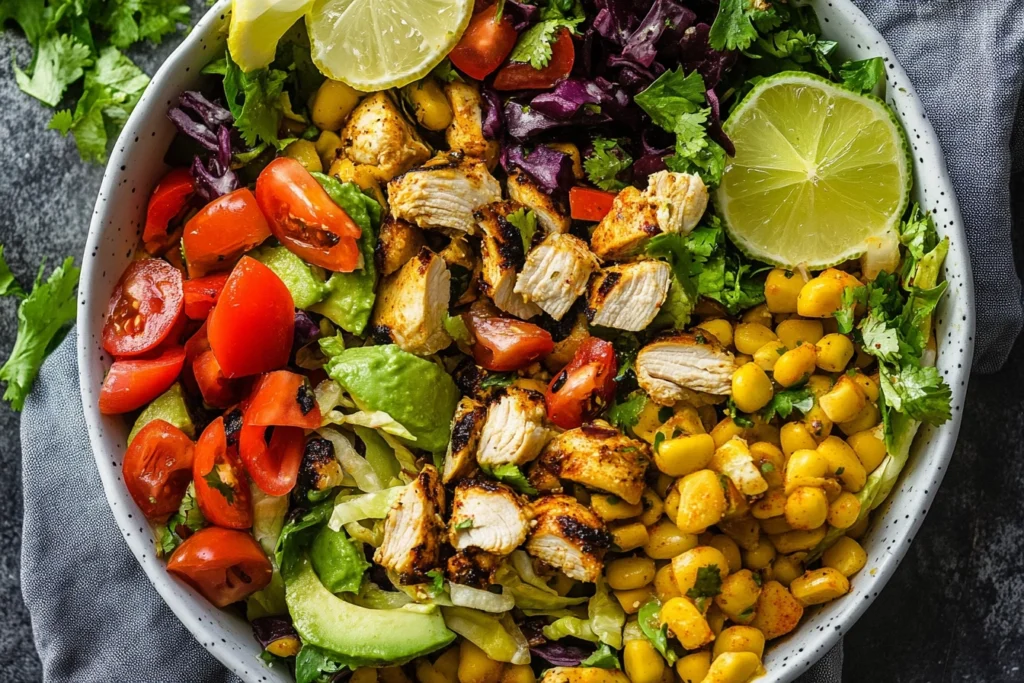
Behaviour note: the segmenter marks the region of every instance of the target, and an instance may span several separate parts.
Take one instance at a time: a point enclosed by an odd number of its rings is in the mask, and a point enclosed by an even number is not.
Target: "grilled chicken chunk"
[[[526,543],[526,552],[547,564],[560,570],[573,579],[588,582],[595,582],[602,572],[604,552],[610,547],[612,539],[601,520],[588,508],[571,496],[559,494],[540,497],[533,505],[535,525]]]
[[[539,458],[531,468],[530,481],[538,488],[546,488],[539,485],[551,477],[575,482],[590,488],[608,492],[632,504],[639,503],[644,487],[644,479],[649,462],[647,445],[643,442],[626,436],[604,422],[569,430],[554,437],[545,447]]]
[[[485,589],[494,583],[493,578],[495,573],[504,561],[502,557],[472,548],[454,553],[447,561],[446,574],[449,581],[460,584]]]
[[[747,496],[758,496],[768,490],[768,485],[754,460],[745,440],[739,437],[734,437],[716,449],[708,468],[727,476],[741,493]]]
[[[421,167],[408,172],[392,180],[388,186],[388,195],[393,215],[424,228],[442,228],[473,234],[477,226],[473,214],[478,208],[501,200],[501,187],[482,161],[466,158],[459,152],[435,157]]]
[[[419,229],[405,221],[388,215],[382,223],[375,248],[375,259],[379,270],[382,276],[387,276],[393,274],[415,256],[426,243],[422,233]]]
[[[633,331],[643,330],[652,322],[666,299],[670,282],[671,266],[665,262],[652,260],[621,264],[602,269],[589,282],[587,318],[594,325]]]
[[[524,542],[529,530],[529,515],[519,496],[506,485],[484,479],[468,479],[459,482],[455,489],[449,527],[449,541],[456,550],[475,548],[497,555],[507,555]]]
[[[414,584],[428,581],[427,572],[439,566],[441,545],[443,541],[444,525],[439,515],[444,511],[444,491],[435,468],[427,464],[416,478],[406,488],[386,516],[382,543],[374,555],[374,562],[395,573],[403,583]]]
[[[451,436],[445,460],[443,474],[443,483],[447,484],[453,481],[470,475],[476,466],[475,454],[486,413],[485,406],[470,397],[463,397],[457,405],[452,423]]]
[[[535,459],[550,437],[549,429],[545,425],[546,410],[543,395],[536,391],[510,386],[489,405],[480,436],[477,461],[482,467],[493,468],[507,464],[522,465]]]
[[[497,140],[487,140],[483,133],[482,99],[477,87],[471,83],[460,81],[455,81],[445,85],[444,90],[453,114],[452,122],[446,130],[446,139],[451,150],[463,152],[467,156],[484,160],[491,169],[495,166],[500,150],[500,146]]]
[[[450,294],[450,275],[443,259],[426,247],[422,247],[415,257],[409,261],[396,273],[384,279],[380,286],[371,322],[371,330],[375,338],[389,340],[408,352],[420,355],[429,355],[447,347],[452,341],[443,325],[443,318],[448,309]]]
[[[644,347],[638,354],[635,364],[638,383],[656,403],[668,406],[692,396],[692,391],[723,396],[730,395],[732,374],[736,369],[735,359],[731,353],[723,349],[710,335],[681,333],[655,341]]]
[[[475,212],[475,217],[482,234],[481,249],[482,269],[480,287],[482,292],[490,297],[498,308],[522,319],[527,319],[541,313],[540,307],[526,301],[515,291],[517,272],[525,263],[522,235],[517,227],[506,220],[508,216],[521,207],[513,202],[503,201],[484,206]]]
[[[430,156],[430,151],[420,138],[413,127],[405,118],[393,100],[383,91],[364,98],[353,112],[341,133],[342,153],[357,164],[369,165],[376,168],[378,177],[382,180],[388,180],[426,161]]]
[[[648,188],[643,192],[628,186],[615,199],[611,210],[598,225],[591,238],[591,249],[602,259],[621,260],[637,255],[649,238],[662,233],[688,233],[693,229],[705,211],[708,200],[707,190],[700,176],[663,171],[650,175]]]
[[[572,235],[555,233],[550,235],[527,255],[525,264],[516,281],[514,292],[522,296],[524,301],[534,303],[556,320],[561,320],[575,301],[585,290],[591,274],[599,265],[597,259],[588,249],[584,241]]]
[[[542,190],[538,184],[527,174],[519,168],[514,168],[509,174],[507,182],[507,188],[510,199],[532,210],[536,215],[539,223],[547,234],[562,233],[568,232],[571,225],[571,219],[563,206]]]

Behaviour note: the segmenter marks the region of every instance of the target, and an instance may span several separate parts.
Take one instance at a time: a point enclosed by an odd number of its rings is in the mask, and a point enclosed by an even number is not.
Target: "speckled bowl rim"
[[[166,169],[161,160],[174,132],[164,113],[178,93],[197,79],[199,70],[222,46],[230,0],[221,0],[211,8],[159,70],[118,139],[108,163],[92,219],[83,264],[78,312],[78,354],[82,397],[87,428],[104,490],[124,539],[163,600],[200,643],[235,674],[247,681],[292,681],[287,671],[267,668],[257,658],[260,650],[243,618],[213,607],[187,585],[166,572],[164,563],[155,557],[153,534],[123,485],[120,469],[128,428],[120,418],[99,415],[97,404],[98,391],[110,362],[99,343],[108,294],[131,257],[141,231],[148,192]],[[887,63],[887,99],[906,128],[912,146],[915,177],[914,199],[934,214],[941,234],[950,237],[950,250],[944,269],[950,288],[936,316],[939,368],[953,390],[953,418],[940,428],[923,427],[896,490],[881,511],[876,511],[864,544],[868,554],[868,566],[853,578],[851,594],[809,614],[794,633],[773,643],[766,654],[764,683],[787,683],[806,671],[838,641],[867,609],[897,568],[926,514],[953,453],[961,418],[974,343],[974,302],[973,283],[962,219],[936,135],[905,72],[884,40],[851,0],[819,1],[812,2],[819,14],[825,37],[840,41],[841,55],[851,60],[880,55]]]

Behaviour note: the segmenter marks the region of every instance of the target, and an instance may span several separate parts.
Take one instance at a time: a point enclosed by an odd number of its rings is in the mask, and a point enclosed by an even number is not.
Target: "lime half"
[[[423,77],[433,69],[455,45],[468,24],[473,8],[473,0],[316,0],[306,18],[313,61],[328,78],[342,81],[358,90],[367,92],[402,86]]]
[[[736,147],[736,156],[730,160],[714,200],[733,241],[749,256],[783,267],[823,268],[863,254],[869,243],[894,231],[907,206],[912,180],[911,161],[904,132],[889,107],[877,97],[861,95],[808,73],[784,72],[761,81],[734,110],[723,128]]]
[[[313,5],[313,0],[233,0],[228,39],[228,47],[232,58],[245,73],[268,66],[273,61],[278,43],[285,33]]]

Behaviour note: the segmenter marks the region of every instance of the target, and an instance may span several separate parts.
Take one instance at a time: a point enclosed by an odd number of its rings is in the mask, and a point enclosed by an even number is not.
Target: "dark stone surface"
[[[1024,402],[1024,344],[1019,342],[1007,367],[997,375],[972,378],[958,447],[952,464],[932,508],[911,549],[889,585],[847,637],[844,680],[855,682],[932,683],[940,681],[1008,682],[1024,680],[1024,621],[1021,617],[1024,586],[1021,558],[1024,548]],[[103,170],[80,162],[72,141],[44,128],[52,113],[17,90],[8,58],[13,50],[22,65],[29,56],[23,41],[5,32],[0,39],[0,112],[0,238],[12,269],[26,285],[44,257],[52,264],[72,253],[80,261],[93,203]],[[32,681],[41,678],[29,621],[19,590],[19,560],[22,511],[19,418],[5,403],[0,404],[0,589],[0,681]],[[15,336],[15,301],[0,298],[0,355],[6,356]],[[169,51],[170,45],[155,50],[148,47],[134,55],[150,73]],[[1018,225],[1024,224],[1024,175],[1015,176]],[[206,5],[200,0],[192,2],[197,17]],[[1018,272],[1024,263],[1017,243]]]

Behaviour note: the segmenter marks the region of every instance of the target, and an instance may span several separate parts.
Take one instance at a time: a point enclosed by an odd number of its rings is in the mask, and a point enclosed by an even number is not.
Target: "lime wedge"
[[[714,201],[732,240],[750,257],[787,268],[803,265],[811,269],[824,268],[861,255],[871,242],[894,231],[907,206],[912,181],[911,160],[904,131],[887,105],[877,97],[858,94],[813,75],[800,72],[784,72],[761,81],[734,110],[723,128],[736,147],[736,156],[729,161]]]
[[[313,5],[313,0],[233,0],[228,39],[228,47],[231,57],[243,71],[248,72],[269,66],[274,59],[277,46],[281,38],[289,29]]]
[[[312,60],[328,78],[342,81],[360,91],[368,92],[403,86],[421,78],[434,68],[455,45],[468,24],[473,8],[473,0],[315,0],[306,21],[309,32]]]

